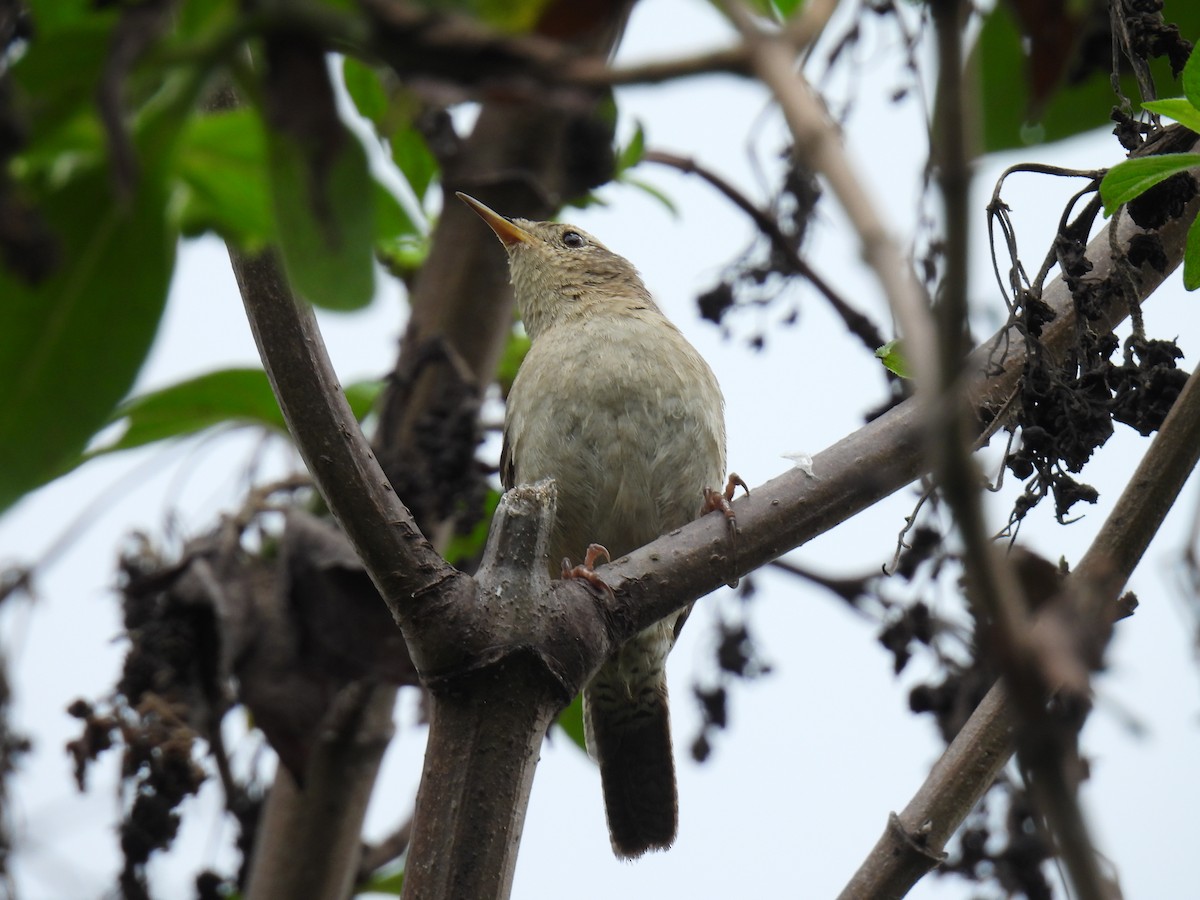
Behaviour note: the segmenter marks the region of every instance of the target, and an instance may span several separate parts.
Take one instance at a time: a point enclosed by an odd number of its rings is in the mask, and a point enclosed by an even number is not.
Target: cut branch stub
[[[403,625],[425,683],[435,691],[480,671],[502,665],[520,655],[533,655],[561,689],[564,706],[576,695],[588,678],[613,647],[600,602],[580,602],[581,597],[592,597],[587,588],[572,582],[551,582],[545,562],[556,506],[557,491],[552,479],[530,485],[521,485],[504,494],[496,511],[483,559],[474,579],[475,597],[471,602],[460,596],[446,597],[435,591]]]

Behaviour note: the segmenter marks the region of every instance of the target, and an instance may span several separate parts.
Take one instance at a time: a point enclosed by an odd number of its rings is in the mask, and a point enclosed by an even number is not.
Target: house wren
[[[557,484],[557,516],[550,542],[550,560],[575,557],[592,542],[605,546],[615,559],[698,517],[706,496],[724,477],[726,451],[722,393],[709,366],[655,304],[634,266],[573,225],[505,218],[467,195],[458,194],[495,232],[507,251],[518,308],[532,343],[508,396],[501,465],[504,488],[553,476]],[[610,835],[615,853],[627,859],[670,846],[676,834],[678,812],[664,663],[687,613],[686,609],[637,634],[604,664],[583,691],[588,750],[599,763]]]

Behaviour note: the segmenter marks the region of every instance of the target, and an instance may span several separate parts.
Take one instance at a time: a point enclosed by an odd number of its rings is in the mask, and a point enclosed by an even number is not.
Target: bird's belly
[[[695,518],[701,506],[704,487],[718,485],[723,465],[717,436],[709,433],[700,410],[692,409],[679,398],[656,396],[651,404],[629,395],[597,399],[592,403],[545,403],[533,416],[527,427],[552,429],[558,438],[527,449],[519,458],[517,480],[526,483],[552,476],[558,485],[558,512],[551,550],[552,562],[566,555],[577,560],[589,542],[602,543],[616,558]]]

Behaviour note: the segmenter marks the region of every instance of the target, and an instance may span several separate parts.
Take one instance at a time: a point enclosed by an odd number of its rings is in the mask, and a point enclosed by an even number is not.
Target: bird
[[[557,516],[551,533],[549,561],[563,559],[561,574],[592,579],[591,568],[602,555],[616,559],[720,506],[728,512],[736,476],[731,476],[723,495],[712,489],[725,479],[726,445],[723,395],[711,368],[654,301],[633,264],[575,225],[504,217],[471,196],[456,194],[491,227],[507,252],[516,303],[531,344],[507,396],[500,469],[504,489],[550,477],[557,483]],[[605,661],[583,690],[587,752],[598,761],[611,846],[618,857],[631,859],[672,846],[678,827],[678,800],[671,738],[665,663],[690,607],[636,634]],[[585,565],[572,568],[566,560],[586,548]]]

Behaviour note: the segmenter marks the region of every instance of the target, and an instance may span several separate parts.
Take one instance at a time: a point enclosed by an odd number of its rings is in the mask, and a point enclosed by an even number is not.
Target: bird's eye
[[[565,246],[573,249],[582,247],[587,243],[582,235],[575,231],[568,231],[563,234],[562,241]]]

